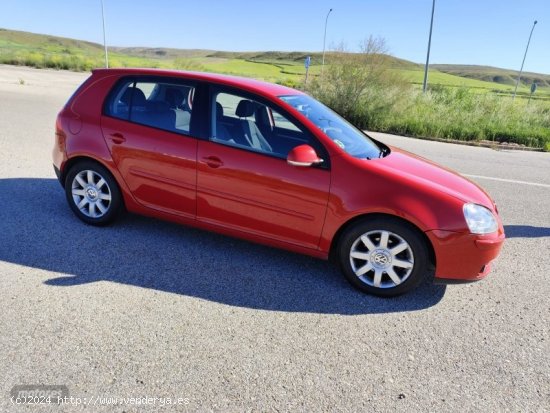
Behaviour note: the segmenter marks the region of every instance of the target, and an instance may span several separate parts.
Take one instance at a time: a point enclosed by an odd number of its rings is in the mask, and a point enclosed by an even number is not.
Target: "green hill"
[[[37,34],[0,28],[0,63],[18,65],[24,65],[41,68],[52,68],[85,71],[104,65],[103,45],[91,42],[55,36]],[[147,61],[135,56],[125,54],[113,49],[109,55],[112,66],[139,66],[144,65],[151,66],[155,64],[155,60]]]
[[[204,58],[214,53],[216,51],[199,49],[180,49],[157,47],[152,48],[142,47],[112,47],[110,50],[126,55],[143,58],[160,59],[194,58]]]
[[[45,50],[43,51],[56,50],[59,48],[66,49],[68,53],[71,50],[77,50],[90,53],[95,53],[103,51],[103,46],[96,43],[68,38],[11,30],[0,28],[0,44],[3,54],[6,50],[14,47],[19,48],[27,48],[35,50]]]
[[[111,67],[148,67],[186,69],[209,71],[260,78],[269,81],[297,85],[303,81],[305,70],[303,63],[307,55],[312,57],[310,73],[313,77],[320,73],[321,53],[301,51],[284,52],[278,51],[237,52],[197,49],[181,49],[157,47],[109,47],[109,62]],[[91,42],[61,37],[4,29],[0,29],[0,63],[85,71],[104,65],[103,45]],[[515,83],[516,72],[509,70],[491,67],[467,65],[432,65],[430,72],[430,85],[473,88],[483,90],[510,93]],[[422,84],[423,66],[419,64],[391,56],[386,56],[387,62],[392,69],[414,84]],[[524,73],[520,92],[524,94],[528,92],[530,84],[534,81],[540,86],[539,96],[550,94],[550,75],[531,73]],[[331,52],[327,52],[327,62],[331,57]]]
[[[439,64],[429,66],[441,72],[442,72],[462,77],[479,80],[509,85],[515,85],[518,73],[517,70],[504,69],[488,66],[464,65],[456,65]],[[538,87],[550,87],[550,75],[527,72],[522,72],[521,84],[529,86],[533,83],[537,83]]]

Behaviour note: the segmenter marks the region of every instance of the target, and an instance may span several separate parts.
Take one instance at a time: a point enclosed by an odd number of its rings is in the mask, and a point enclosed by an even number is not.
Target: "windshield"
[[[366,159],[380,158],[383,154],[383,150],[374,142],[359,130],[333,111],[318,101],[307,95],[291,95],[287,96],[279,96],[280,99],[294,107],[311,121],[319,128],[335,143],[349,154],[357,158]]]

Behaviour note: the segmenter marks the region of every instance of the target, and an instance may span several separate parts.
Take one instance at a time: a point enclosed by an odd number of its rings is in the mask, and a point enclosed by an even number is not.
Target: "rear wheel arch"
[[[83,162],[92,162],[97,164],[107,169],[120,186],[120,183],[116,177],[112,172],[110,167],[104,163],[94,158],[87,156],[74,156],[76,157],[69,158],[64,165],[60,177],[60,181],[63,186],[65,186],[65,182],[67,177],[68,172],[77,164]]]
[[[60,182],[63,188],[65,188],[67,175],[72,168],[76,165],[83,162],[91,162],[96,164],[106,169],[111,175],[118,186],[122,196],[122,206],[123,210],[126,210],[127,205],[132,202],[131,195],[128,195],[126,186],[124,182],[121,177],[117,176],[117,171],[113,172],[112,168],[104,162],[101,161],[95,158],[83,155],[79,155],[68,159],[63,168],[60,174]]]
[[[332,240],[329,252],[329,257],[331,261],[336,262],[338,248],[343,234],[345,234],[348,229],[361,222],[370,221],[377,219],[387,219],[407,226],[418,234],[424,242],[428,250],[429,259],[432,266],[435,268],[436,262],[435,250],[428,236],[418,226],[407,220],[398,216],[384,213],[366,213],[354,217],[345,222],[336,232]]]

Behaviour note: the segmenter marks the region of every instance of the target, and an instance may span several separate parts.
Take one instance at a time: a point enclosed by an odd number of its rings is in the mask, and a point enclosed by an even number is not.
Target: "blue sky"
[[[108,44],[119,46],[154,46],[246,51],[263,50],[280,50],[321,51],[323,42],[323,30],[326,13],[332,6],[334,10],[329,19],[327,35],[327,49],[343,41],[351,50],[356,49],[361,40],[371,35],[384,37],[392,55],[416,62],[423,62],[425,57],[432,0],[301,0],[256,1],[234,0],[157,0],[153,1],[105,0]],[[482,64],[514,69],[519,68],[533,20],[538,20],[524,70],[550,74],[550,0],[437,0],[436,6],[431,63]],[[4,0],[0,6],[0,27],[58,35],[102,43],[100,0]]]

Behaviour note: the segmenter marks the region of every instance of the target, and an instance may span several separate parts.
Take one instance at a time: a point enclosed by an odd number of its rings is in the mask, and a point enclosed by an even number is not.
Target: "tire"
[[[403,294],[417,287],[428,275],[429,257],[428,250],[424,240],[415,228],[404,222],[390,217],[367,219],[359,222],[345,231],[340,240],[338,248],[338,258],[343,274],[352,285],[363,292],[384,297],[391,297]]]
[[[109,224],[115,220],[122,209],[123,205],[122,197],[118,184],[110,172],[104,166],[92,161],[82,161],[73,166],[69,171],[65,180],[65,190],[67,201],[71,209],[79,219],[88,224],[98,226],[103,226]]]

